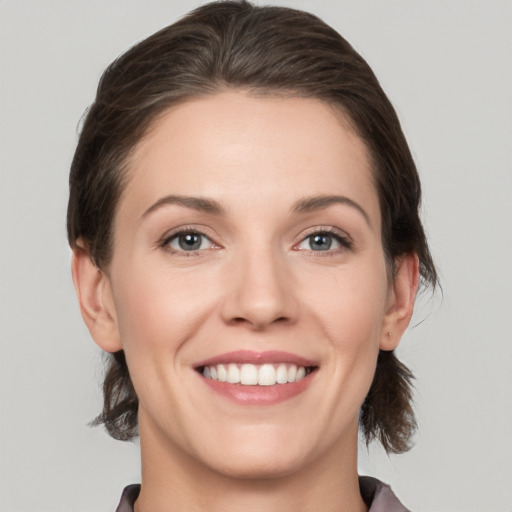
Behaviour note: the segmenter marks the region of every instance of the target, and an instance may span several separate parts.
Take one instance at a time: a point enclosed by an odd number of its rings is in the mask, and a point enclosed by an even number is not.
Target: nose
[[[259,331],[264,330],[275,324],[289,324],[296,321],[298,309],[298,303],[293,275],[286,261],[286,256],[278,253],[268,249],[253,250],[247,251],[230,263],[226,277],[226,288],[227,292],[222,307],[222,315],[225,322],[232,325],[245,325],[252,330]]]

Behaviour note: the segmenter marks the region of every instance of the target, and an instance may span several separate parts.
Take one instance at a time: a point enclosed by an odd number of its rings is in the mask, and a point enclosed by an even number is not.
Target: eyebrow
[[[371,226],[371,224],[369,216],[362,206],[348,197],[337,195],[323,195],[319,196],[307,197],[299,200],[292,209],[293,213],[306,213],[326,208],[334,204],[341,204],[349,206],[355,209],[363,216],[367,223],[367,224]]]
[[[178,195],[168,195],[161,198],[152,205],[143,213],[142,218],[165,205],[177,205],[203,212],[221,216],[226,214],[224,208],[216,201],[212,199],[199,197]],[[326,208],[334,204],[341,204],[349,206],[358,211],[364,218],[369,225],[371,225],[369,217],[366,211],[356,202],[346,196],[334,195],[321,195],[317,196],[303,198],[297,201],[291,209],[292,213],[307,213]]]
[[[142,219],[155,210],[165,205],[177,205],[203,212],[218,215],[224,215],[225,211],[217,201],[210,199],[198,197],[177,195],[168,195],[161,198],[151,206],[142,214]]]

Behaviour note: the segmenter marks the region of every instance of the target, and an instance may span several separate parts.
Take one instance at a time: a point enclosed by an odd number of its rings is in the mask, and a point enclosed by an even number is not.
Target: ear
[[[108,275],[99,269],[93,261],[87,249],[81,245],[73,250],[72,269],[72,276],[79,302],[82,316],[95,342],[104,350],[108,352],[115,352],[122,349],[111,285]]]
[[[395,275],[388,301],[388,308],[383,323],[379,348],[387,351],[394,350],[398,345],[403,334],[408,326],[412,316],[414,307],[415,299],[419,283],[419,264],[417,254],[408,254],[399,258],[396,262]]]

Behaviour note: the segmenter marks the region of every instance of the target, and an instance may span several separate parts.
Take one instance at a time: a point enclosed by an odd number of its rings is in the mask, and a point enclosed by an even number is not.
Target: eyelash
[[[351,250],[353,247],[353,242],[348,235],[344,235],[337,229],[330,227],[323,227],[316,227],[304,236],[300,242],[294,246],[295,248],[315,236],[322,235],[326,235],[333,238],[333,239],[340,244],[341,248],[329,250],[330,248],[324,251],[315,251],[312,249],[308,250],[318,256],[324,257],[329,256],[334,256],[345,250]]]
[[[170,247],[170,243],[175,240],[177,240],[180,236],[189,235],[196,235],[200,237],[203,237],[210,241],[213,247],[211,248],[218,248],[219,246],[212,241],[205,233],[193,227],[187,227],[185,226],[174,232],[164,237],[164,238],[159,244],[159,246],[170,253],[174,255],[178,255],[187,257],[201,254],[204,249],[193,250],[189,251],[185,250],[178,250]]]
[[[347,236],[342,234],[337,230],[331,227],[317,227],[304,236],[299,243],[294,245],[294,249],[303,243],[315,236],[324,235],[331,237],[343,247],[331,250],[330,249],[317,251],[309,248],[310,253],[315,253],[319,256],[333,256],[344,250],[349,250],[353,248],[353,241]],[[171,242],[178,239],[180,236],[189,235],[195,235],[206,238],[210,242],[213,247],[207,250],[221,248],[211,240],[204,232],[192,227],[183,227],[167,236],[159,243],[160,247],[172,254],[188,257],[201,254],[205,249],[200,249],[188,251],[186,250],[178,250],[170,247]]]

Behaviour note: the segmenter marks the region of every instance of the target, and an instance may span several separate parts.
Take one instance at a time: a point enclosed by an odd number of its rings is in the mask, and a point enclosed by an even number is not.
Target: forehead
[[[379,216],[377,200],[367,148],[338,108],[316,99],[265,96],[255,97],[239,92],[224,92],[211,96],[190,100],[173,107],[160,116],[136,148],[128,163],[128,180],[121,206],[127,201],[140,210],[166,194],[177,194],[214,197],[220,202],[254,198],[260,205],[280,199],[282,203],[291,202],[302,196],[339,193],[345,195],[350,194],[354,200],[365,203],[371,216]]]

